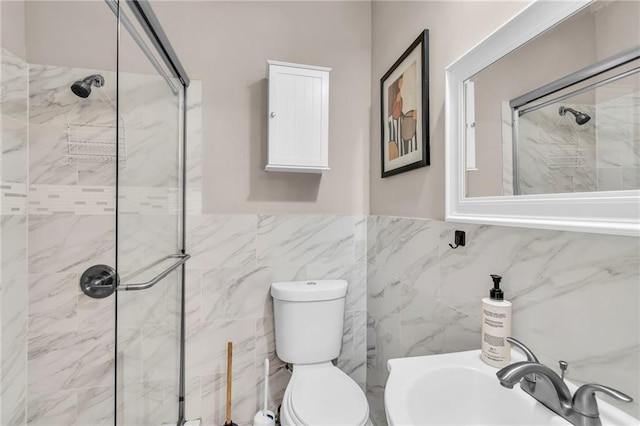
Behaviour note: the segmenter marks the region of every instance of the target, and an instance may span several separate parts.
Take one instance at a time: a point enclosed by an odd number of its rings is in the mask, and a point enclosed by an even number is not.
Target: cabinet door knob
[[[272,118],[276,117],[276,113],[275,112],[271,112],[270,114],[271,118]]]

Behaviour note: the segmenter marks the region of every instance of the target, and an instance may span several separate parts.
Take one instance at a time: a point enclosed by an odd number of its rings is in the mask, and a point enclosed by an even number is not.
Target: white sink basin
[[[390,373],[385,389],[384,399],[388,425],[568,425],[568,422],[545,407],[523,391],[517,386],[512,389],[506,389],[500,385],[496,376],[497,369],[481,362],[479,350],[428,356],[393,359],[388,361],[388,369]],[[598,400],[603,425],[639,425],[639,421],[605,402]],[[525,360],[520,354],[514,351],[512,357],[513,361]],[[569,388],[574,391],[577,387],[568,382]]]

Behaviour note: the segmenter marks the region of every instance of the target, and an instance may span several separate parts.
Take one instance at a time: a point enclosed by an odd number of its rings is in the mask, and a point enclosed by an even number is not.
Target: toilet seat
[[[309,365],[295,365],[293,375],[285,392],[283,407],[293,424],[300,425],[348,425],[359,426],[367,424],[369,413],[368,403],[362,389],[347,375],[331,363]]]

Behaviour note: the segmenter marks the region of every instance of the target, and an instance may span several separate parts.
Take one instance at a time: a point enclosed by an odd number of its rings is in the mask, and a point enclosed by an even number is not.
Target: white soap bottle
[[[511,326],[512,306],[511,302],[504,300],[504,295],[500,287],[501,276],[497,275],[491,275],[494,283],[494,287],[490,289],[490,297],[482,299],[482,327],[481,336],[482,342],[481,349],[481,357],[483,361],[490,365],[497,367],[504,367],[510,363],[510,346],[505,338],[511,336]]]

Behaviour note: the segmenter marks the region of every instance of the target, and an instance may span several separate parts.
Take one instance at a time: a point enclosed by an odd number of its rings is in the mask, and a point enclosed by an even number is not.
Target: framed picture
[[[426,166],[430,164],[429,145],[429,91],[428,30],[424,30],[381,79],[381,130],[382,178]]]

